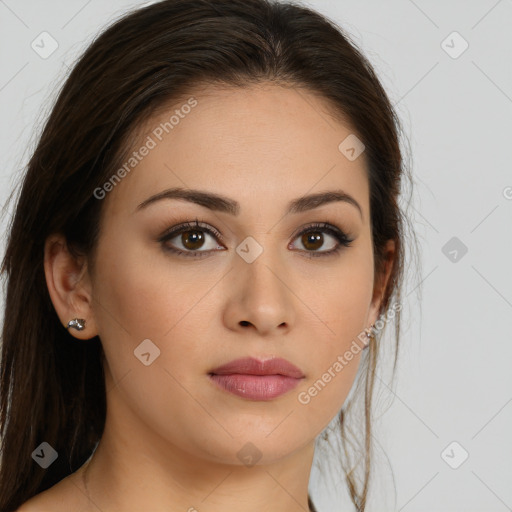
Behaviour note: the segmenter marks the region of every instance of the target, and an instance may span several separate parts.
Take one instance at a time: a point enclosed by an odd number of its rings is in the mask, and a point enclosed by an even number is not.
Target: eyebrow
[[[156,202],[165,199],[180,199],[194,203],[212,210],[230,214],[236,216],[240,213],[240,204],[236,201],[227,197],[212,193],[193,189],[170,188],[152,196],[145,200],[137,206],[136,211],[143,209]],[[303,196],[289,202],[287,206],[287,213],[297,214],[317,208],[323,205],[335,202],[344,202],[352,205],[357,208],[360,214],[361,218],[363,218],[362,208],[354,198],[342,190],[332,190]]]

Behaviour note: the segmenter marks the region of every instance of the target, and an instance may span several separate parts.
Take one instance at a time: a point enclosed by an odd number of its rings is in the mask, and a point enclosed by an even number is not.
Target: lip
[[[240,374],[261,376],[268,375],[280,375],[299,379],[304,377],[303,372],[297,367],[285,359],[275,357],[264,360],[260,360],[253,357],[247,357],[234,360],[215,369],[209,373],[219,375],[236,374]]]
[[[280,358],[273,358],[262,361],[251,357],[234,360],[211,371],[208,376],[215,384],[224,390],[241,397],[253,400],[270,400],[286,393],[297,386],[305,376],[301,370],[287,360]]]

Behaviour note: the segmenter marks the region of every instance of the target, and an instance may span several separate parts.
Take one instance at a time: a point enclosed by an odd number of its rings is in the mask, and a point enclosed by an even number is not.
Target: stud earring
[[[73,328],[79,331],[83,330],[85,327],[86,320],[84,319],[75,318],[75,319],[70,320],[67,325],[66,328],[67,329]]]
[[[370,327],[365,329],[365,331],[367,338],[367,342],[363,348],[363,350],[368,348],[371,340],[374,336],[373,327],[374,329],[374,324],[370,324],[372,325]]]

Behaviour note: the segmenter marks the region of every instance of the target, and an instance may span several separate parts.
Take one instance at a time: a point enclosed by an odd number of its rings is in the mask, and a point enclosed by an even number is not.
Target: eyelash
[[[213,227],[208,227],[203,221],[196,218],[194,222],[186,222],[172,228],[164,233],[157,241],[163,245],[164,250],[187,257],[203,257],[213,251],[186,251],[165,245],[165,242],[184,232],[191,230],[205,231],[222,242],[224,237]],[[314,223],[301,230],[299,233],[295,234],[294,239],[310,231],[319,231],[326,232],[337,240],[338,244],[335,248],[328,251],[300,251],[306,253],[306,257],[314,257],[331,256],[339,253],[342,247],[349,247],[354,239],[349,238],[342,230],[326,222],[322,223]]]

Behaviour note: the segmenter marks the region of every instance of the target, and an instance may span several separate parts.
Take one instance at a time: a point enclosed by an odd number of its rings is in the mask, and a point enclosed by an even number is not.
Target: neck
[[[205,461],[184,460],[180,457],[174,459],[175,464],[163,466],[155,463],[142,452],[128,458],[119,457],[119,453],[110,442],[106,431],[93,455],[80,469],[88,510],[107,510],[128,512],[144,510],[175,512],[205,512],[219,510],[226,512],[271,512],[278,510],[285,512],[296,512],[315,511],[308,504],[308,485],[314,450],[313,446],[309,445],[285,459],[270,465],[232,466]],[[137,443],[122,450],[127,454],[137,453]]]

